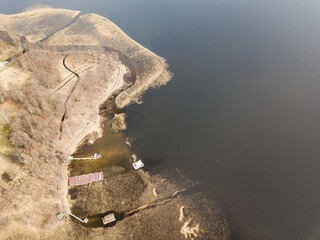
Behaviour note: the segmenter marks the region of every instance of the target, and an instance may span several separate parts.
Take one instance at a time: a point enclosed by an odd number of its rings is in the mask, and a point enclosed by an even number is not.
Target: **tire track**
[[[81,12],[73,18],[70,22],[63,26],[57,29],[53,32],[48,35],[44,38],[38,41],[39,44],[40,42],[40,44],[47,40],[55,34],[60,31],[67,27],[68,27],[74,23],[79,19],[82,14]]]
[[[58,91],[62,88],[74,78],[76,76],[72,76],[71,78],[66,81],[59,87],[53,92],[49,95],[51,96],[52,95]],[[92,67],[89,67],[85,69],[84,69],[77,74],[79,74],[90,69],[94,67],[95,66],[90,66]],[[71,76],[71,75],[74,73],[70,74],[67,78]],[[61,82],[63,82],[62,80]]]
[[[77,80],[67,97],[64,104],[64,113],[61,120],[60,127],[60,135],[59,139],[61,140],[62,133],[63,129],[63,123],[67,114],[67,104],[71,96],[74,91],[80,80],[80,78],[79,74],[73,71],[69,68],[67,66],[65,62],[69,54],[68,54],[64,57],[63,61],[63,65],[66,69],[77,77]]]

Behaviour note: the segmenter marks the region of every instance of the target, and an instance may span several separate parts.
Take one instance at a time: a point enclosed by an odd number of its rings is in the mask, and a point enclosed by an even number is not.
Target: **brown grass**
[[[0,80],[5,91],[5,102],[0,105],[0,109],[8,109],[10,136],[2,134],[10,144],[10,154],[6,157],[13,163],[13,168],[5,167],[0,178],[0,229],[0,239],[82,239],[86,238],[99,239],[140,239],[180,239],[184,237],[180,231],[183,224],[178,220],[180,206],[185,206],[186,216],[191,218],[200,225],[199,239],[231,239],[228,223],[224,220],[224,216],[205,195],[194,193],[176,198],[169,202],[126,218],[110,229],[100,228],[87,228],[70,219],[59,221],[56,216],[67,203],[67,168],[60,163],[65,159],[66,148],[92,116],[93,105],[110,89],[117,70],[110,64],[83,54],[70,54],[66,61],[72,70],[91,68],[80,73],[81,81],[75,90],[67,106],[68,113],[63,125],[63,131],[60,139],[59,126],[64,109],[64,102],[76,80],[62,65],[62,60],[65,54],[50,54],[50,51],[77,50],[85,50],[117,61],[128,75],[122,76],[121,87],[114,96],[117,107],[124,107],[133,102],[140,102],[142,94],[150,87],[158,87],[167,83],[172,76],[164,59],[156,55],[134,41],[109,20],[94,14],[82,14],[77,21],[72,20],[80,13],[76,11],[46,8],[33,10],[13,15],[0,15],[0,29],[9,29],[25,36],[31,43],[35,43],[53,33],[48,39],[38,46],[30,44],[25,45],[29,52],[15,59],[13,64],[0,69]],[[163,181],[167,175],[150,175],[144,171],[135,172],[116,167],[111,169],[104,169],[105,177],[103,184],[95,183],[89,188],[85,185],[74,189],[71,203],[74,211],[83,217],[87,214],[99,214],[109,210],[126,211],[149,203],[159,198],[164,197],[193,184],[182,176],[180,184],[170,180]],[[97,131],[101,134],[101,118],[99,117],[87,133]],[[95,47],[89,45],[105,46],[121,52]],[[6,54],[0,44],[0,55],[4,59]],[[13,51],[20,52],[18,44],[13,44]],[[125,120],[123,114],[120,121],[115,123],[122,126]],[[136,76],[135,84],[131,86],[133,77]],[[156,187],[158,196],[152,192]],[[10,111],[10,106],[14,106],[14,111]],[[174,172],[175,180],[179,173]],[[87,45],[82,47],[74,45]]]

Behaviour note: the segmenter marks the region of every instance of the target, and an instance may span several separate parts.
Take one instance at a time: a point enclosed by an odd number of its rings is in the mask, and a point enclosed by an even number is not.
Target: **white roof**
[[[114,213],[111,213],[107,215],[102,218],[103,224],[105,225],[112,222],[116,221]]]
[[[135,170],[137,170],[143,167],[144,165],[142,161],[140,160],[137,161],[133,163],[132,164]]]

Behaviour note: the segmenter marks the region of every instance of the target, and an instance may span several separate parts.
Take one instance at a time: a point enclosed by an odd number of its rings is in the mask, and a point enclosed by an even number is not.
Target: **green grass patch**
[[[12,133],[12,131],[9,127],[8,125],[4,125],[1,127],[0,136],[0,144],[1,146],[12,147],[12,146],[9,139]]]
[[[0,62],[6,61],[9,57],[8,55],[4,54],[0,54]]]

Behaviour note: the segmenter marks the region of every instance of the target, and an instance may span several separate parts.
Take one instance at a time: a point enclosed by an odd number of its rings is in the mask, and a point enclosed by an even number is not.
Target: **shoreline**
[[[77,11],[46,8],[33,10],[13,15],[0,15],[1,29],[9,29],[23,37],[19,41],[25,39],[33,46],[33,50],[46,49],[46,53],[40,54],[23,51],[15,66],[20,71],[24,70],[30,75],[21,84],[22,90],[14,95],[20,112],[29,117],[23,122],[16,116],[10,116],[10,121],[14,120],[24,127],[25,132],[20,134],[30,141],[30,147],[20,143],[16,137],[17,149],[23,149],[23,168],[27,173],[21,177],[12,179],[13,188],[8,188],[7,199],[0,198],[0,203],[9,203],[5,220],[6,224],[0,236],[19,240],[24,236],[35,239],[63,239],[67,236],[71,239],[81,239],[85,236],[100,240],[107,234],[109,239],[161,239],[169,235],[177,239],[195,237],[199,234],[206,236],[221,235],[220,230],[227,226],[224,221],[215,221],[220,219],[219,210],[208,211],[212,206],[203,193],[188,192],[182,188],[187,188],[196,184],[180,174],[178,170],[170,172],[150,174],[147,170],[127,171],[123,166],[114,166],[102,169],[104,176],[103,182],[73,187],[69,194],[68,178],[70,171],[64,161],[69,153],[74,153],[85,141],[96,142],[102,136],[104,120],[103,110],[113,104],[122,109],[132,103],[141,103],[142,95],[146,90],[163,86],[172,79],[172,73],[168,71],[168,65],[165,60],[142,46],[129,37],[110,20],[95,14],[81,14]],[[119,219],[115,228],[88,228],[69,218],[58,220],[57,213],[62,210],[88,216],[105,213],[110,210],[123,213],[123,219]],[[78,50],[76,54],[69,54],[68,65],[75,72],[80,71],[86,82],[76,81],[61,63],[64,55],[54,56],[47,53],[53,50]],[[124,68],[117,73],[115,65],[103,61],[98,57],[85,57],[78,53],[86,47],[96,55],[100,53],[109,60],[113,59]],[[24,94],[28,97],[33,96],[25,109],[20,97]],[[70,97],[70,89],[73,97],[67,105],[62,101]],[[74,84],[73,89],[63,87],[70,82]],[[66,112],[68,106],[68,116],[65,120],[61,115]],[[174,176],[176,181],[167,178],[168,174]],[[66,130],[62,133],[61,126],[62,121]],[[114,83],[115,76],[120,85]],[[52,92],[56,92],[54,96],[48,97]],[[214,226],[207,223],[209,218]],[[72,93],[78,82],[78,88]],[[133,74],[126,75],[126,70]],[[43,121],[48,125],[40,125]],[[215,231],[216,223],[219,228]],[[36,136],[39,140],[33,141]],[[134,77],[135,83],[131,84]],[[31,120],[35,122],[33,127]]]
[[[108,105],[113,101],[117,102],[117,97],[125,90],[129,87],[123,88],[123,86],[118,86],[122,72],[126,72],[115,62],[105,59],[108,61],[116,65],[119,69],[118,75],[112,88],[95,104],[94,108],[94,112],[91,119],[89,123],[84,126],[81,131],[71,143],[65,153],[66,157],[73,154],[79,150],[85,140],[89,140],[92,145],[98,138],[102,137],[103,131],[103,124],[106,119],[100,112],[100,107],[103,105]],[[58,180],[59,184],[58,188],[60,193],[60,195],[63,211],[71,212],[72,205],[70,199],[69,191],[68,178],[70,177],[69,162],[62,162],[59,171],[60,180]],[[90,55],[103,59],[105,58],[87,52],[79,51],[66,51],[64,52],[55,52],[49,54],[59,54],[72,53],[74,52],[78,54],[80,53]],[[158,79],[162,73],[166,71],[168,65],[163,65],[163,68],[156,73],[151,79]],[[122,103],[122,109],[129,105],[133,100],[128,97],[124,100],[125,104]],[[93,132],[97,135],[92,136]],[[135,94],[139,95],[142,93],[137,93]],[[142,94],[143,93],[147,90],[143,90]]]
[[[114,85],[103,97],[99,102],[95,104],[94,108],[94,112],[92,118],[88,124],[82,129],[80,133],[70,144],[66,152],[66,156],[73,155],[81,145],[82,142],[90,135],[95,132],[97,132],[98,136],[90,140],[93,142],[102,135],[103,130],[102,126],[104,119],[100,114],[99,110],[102,104],[105,105],[109,102],[108,98],[116,91],[118,91],[121,87],[117,88],[121,76],[122,70],[120,66],[116,62],[111,62],[119,68],[119,72],[116,80]],[[68,179],[70,176],[69,165],[69,161],[61,163],[62,174],[59,174],[61,179],[59,187],[61,195],[64,196],[61,198],[63,209],[67,212],[71,213],[71,207],[72,207],[69,196],[69,190]],[[85,132],[89,129],[90,125],[93,125],[89,132]],[[96,117],[98,122],[94,125]],[[86,54],[93,55],[92,54],[85,52],[82,53]],[[100,58],[102,57],[96,56]],[[111,61],[106,59],[107,61]]]

